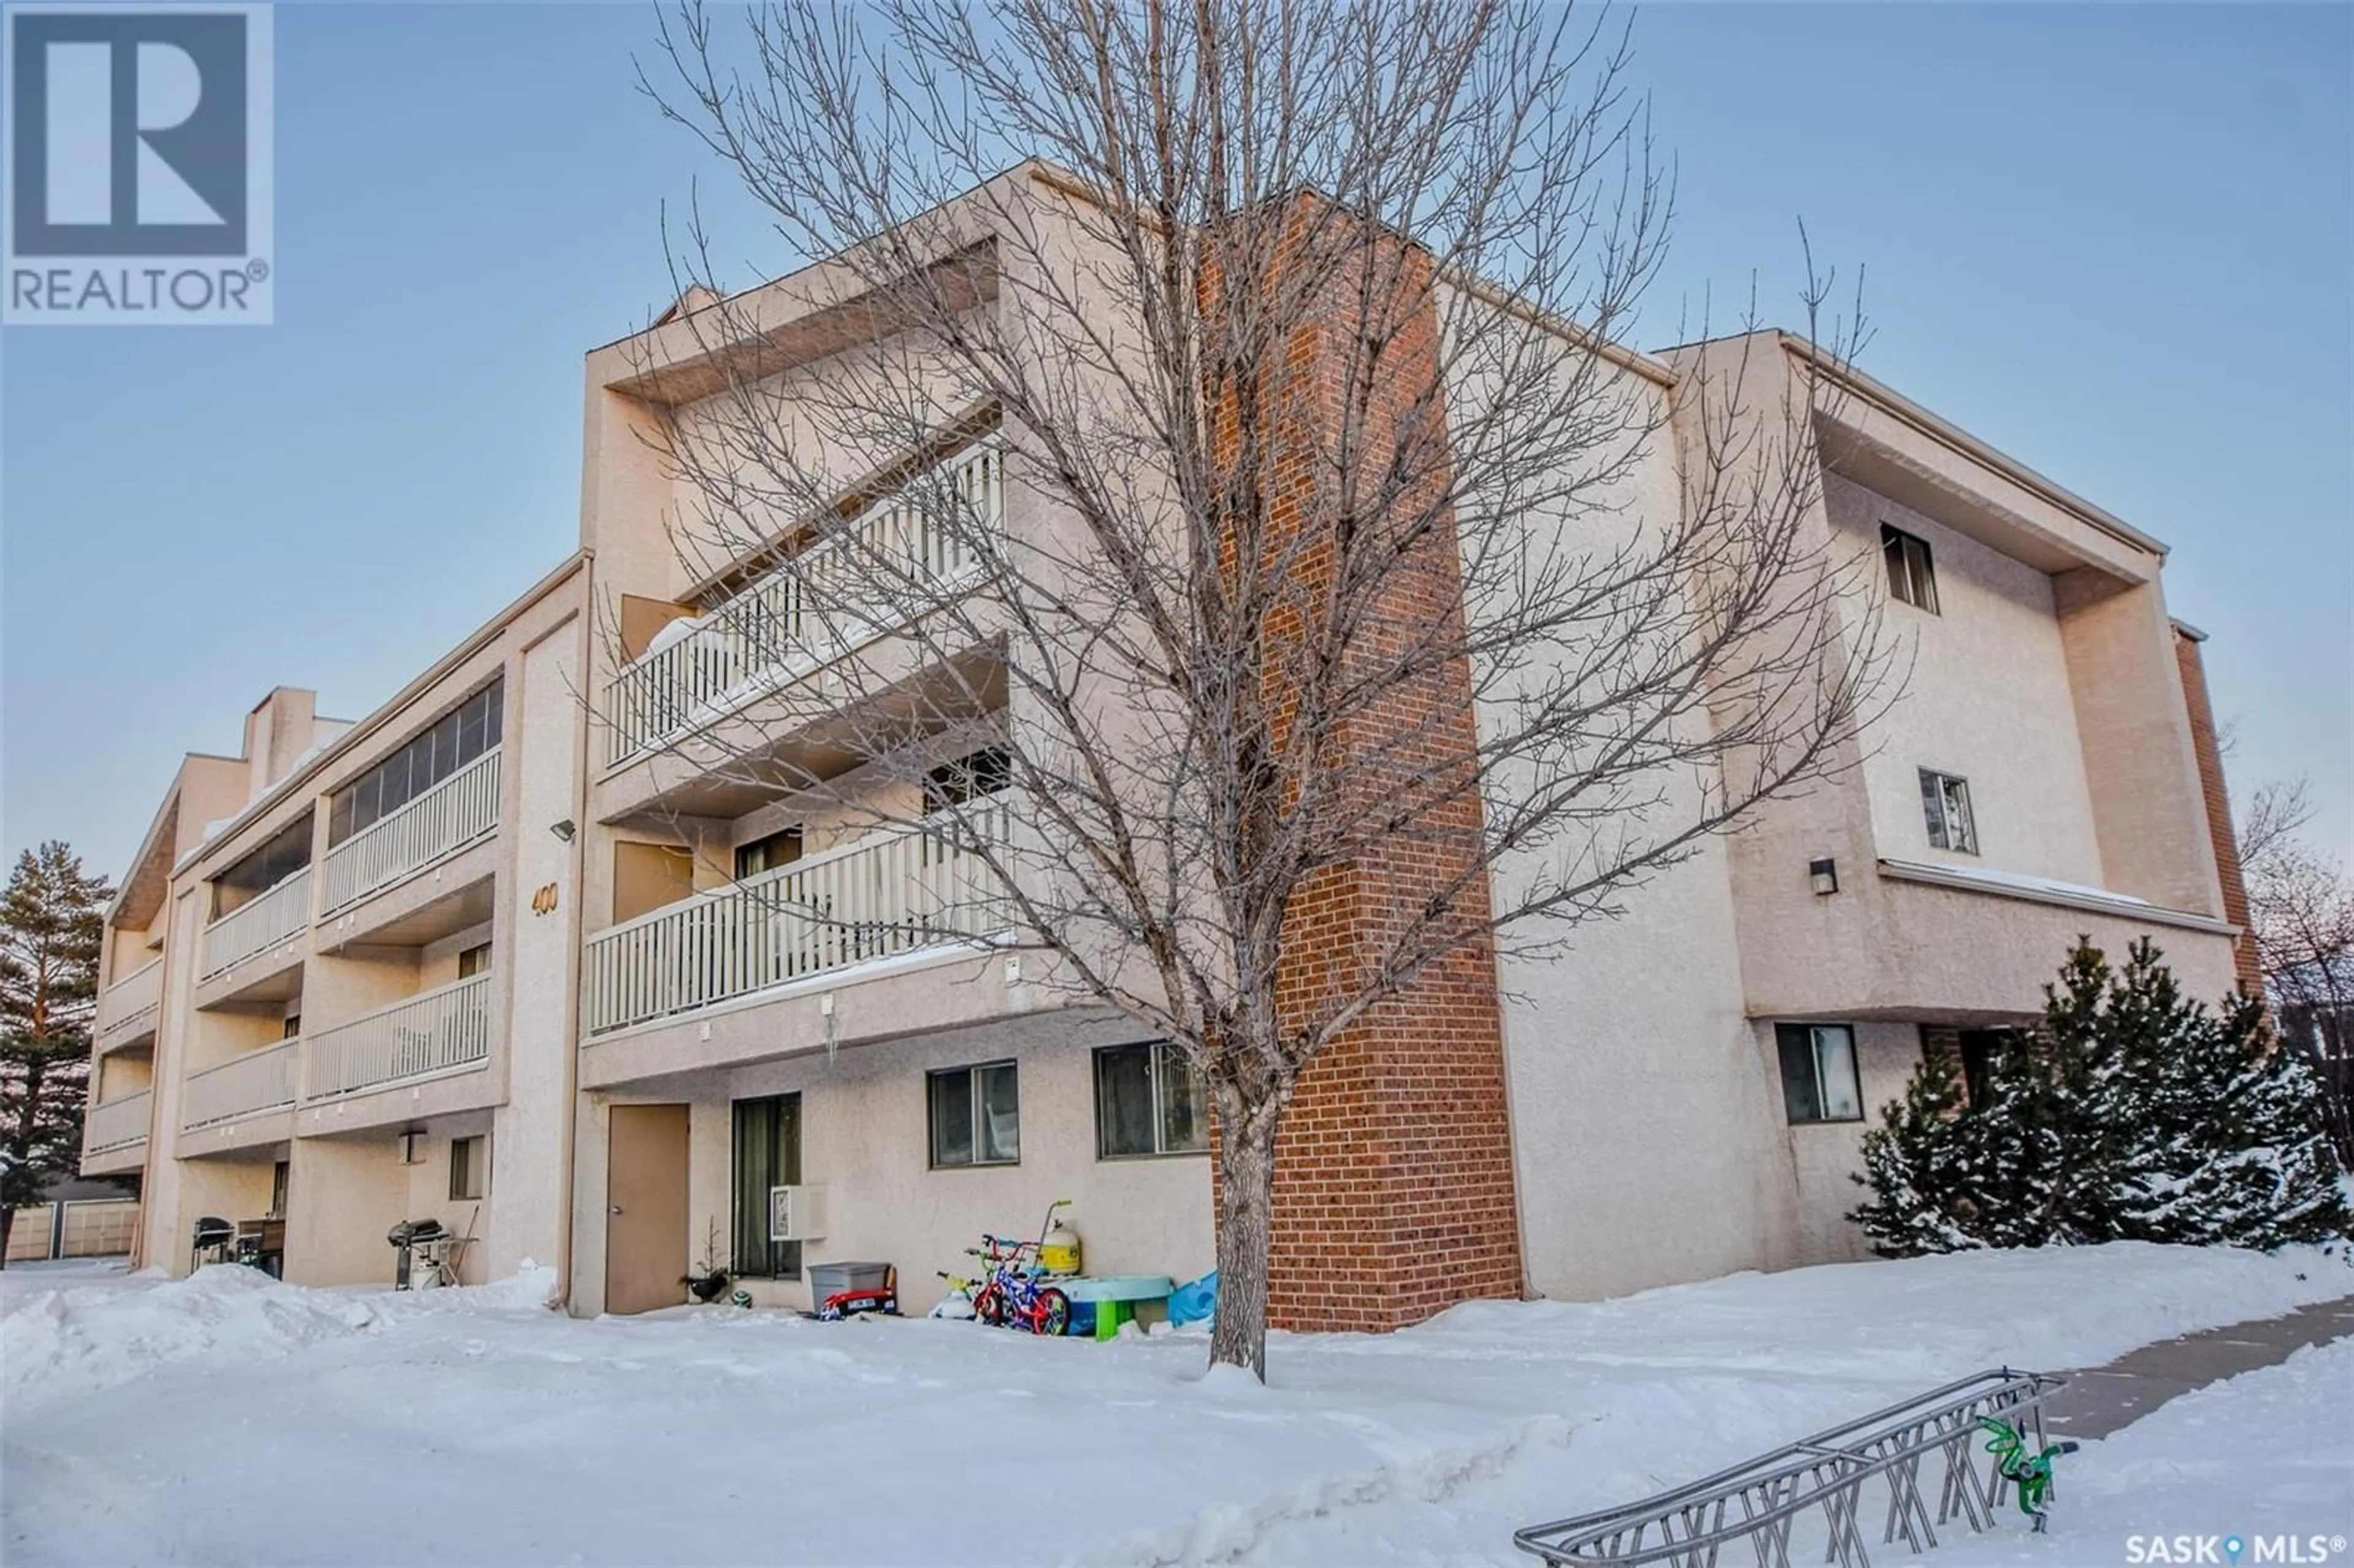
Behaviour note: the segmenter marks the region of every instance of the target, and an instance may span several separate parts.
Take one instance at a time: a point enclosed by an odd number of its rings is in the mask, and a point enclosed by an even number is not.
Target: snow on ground
[[[2048,1535],[2039,1538],[2014,1529],[1966,1541],[1937,1554],[1936,1568],[2074,1568],[2081,1563],[2148,1562],[2345,1563],[2354,1536],[2354,1340],[2343,1340],[2296,1352],[2289,1361],[2179,1396],[2128,1427],[2056,1461],[2059,1488]],[[2295,1553],[2272,1544],[2284,1538],[2302,1543]]]
[[[723,1308],[578,1322],[531,1307],[545,1280],[428,1295],[303,1290],[224,1267],[176,1284],[144,1278],[1,1291],[0,1555],[12,1564],[173,1562],[264,1563],[1528,1563],[1509,1543],[1513,1527],[1635,1497],[1982,1367],[2094,1365],[2151,1340],[2354,1293],[2354,1266],[2314,1251],[2278,1255],[2126,1245],[1752,1274],[1596,1304],[1481,1302],[1395,1336],[1275,1336],[1268,1388],[1235,1375],[1204,1376],[1200,1337],[1055,1342],[943,1320],[818,1322]]]

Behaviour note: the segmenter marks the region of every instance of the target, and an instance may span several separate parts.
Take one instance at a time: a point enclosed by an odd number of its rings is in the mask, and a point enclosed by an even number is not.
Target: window
[[[482,1135],[452,1139],[450,1147],[450,1174],[449,1197],[452,1200],[479,1200],[485,1196],[487,1182],[487,1138]]]
[[[286,1160],[278,1160],[273,1163],[270,1207],[267,1217],[282,1219],[286,1216],[290,1172],[290,1163]]]
[[[457,956],[457,977],[461,980],[486,973],[491,968],[492,944],[485,942],[461,949]]]
[[[408,802],[500,744],[503,726],[503,680],[493,680],[376,767],[337,793],[330,800],[329,844],[337,844]]]
[[[769,1240],[769,1191],[773,1186],[796,1184],[801,1181],[800,1096],[788,1095],[735,1101],[733,1108],[733,1273],[749,1277],[799,1278],[801,1268],[801,1243]]]
[[[223,916],[309,865],[312,842],[313,817],[306,812],[213,881],[213,918]]]
[[[735,851],[735,877],[738,882],[799,861],[802,853],[802,829],[797,825],[739,846]]]
[[[1863,1116],[1851,1029],[1844,1025],[1779,1023],[1776,1026],[1788,1121],[1793,1125],[1861,1120]]]
[[[281,1040],[291,1040],[298,1038],[301,1033],[301,1015],[298,1011],[286,1014],[281,1024]]]
[[[1882,528],[1883,554],[1887,567],[1891,594],[1899,600],[1935,615],[1939,610],[1931,547],[1925,540],[1884,524]]]
[[[1016,1065],[1009,1061],[933,1072],[928,1075],[930,1161],[935,1169],[1014,1163],[1019,1161],[1019,1111]]]
[[[1208,1149],[1207,1088],[1200,1074],[1188,1065],[1179,1050],[1164,1042],[1101,1048],[1094,1053],[1098,1159],[1203,1152]]]
[[[1967,779],[1925,768],[1919,770],[1920,786],[1930,846],[1934,848],[1975,855],[1978,853]]]
[[[924,789],[924,810],[928,813],[962,804],[1006,789],[1012,782],[1011,755],[1002,747],[991,747],[968,755],[954,761],[930,769],[926,776]]]
[[[1983,1103],[1992,1068],[1998,1054],[2008,1044],[2010,1032],[2004,1030],[1963,1030],[1958,1034],[1958,1052],[1967,1103],[1974,1107]]]

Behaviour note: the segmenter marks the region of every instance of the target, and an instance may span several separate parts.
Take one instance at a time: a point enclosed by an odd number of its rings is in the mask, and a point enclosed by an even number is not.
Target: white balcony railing
[[[617,1029],[871,960],[987,937],[1006,925],[1004,901],[982,857],[906,830],[870,835],[843,848],[679,902],[599,933],[586,944],[586,1027],[590,1033]],[[1002,818],[990,830],[997,842],[1004,842]]]
[[[993,530],[1002,524],[1002,452],[992,445],[961,453],[946,471],[963,516],[944,520],[918,498],[904,496],[875,506],[792,564],[748,586],[676,641],[644,655],[620,672],[607,686],[608,762],[617,764],[672,736],[722,717],[783,679],[818,667],[859,642],[913,619],[963,589],[987,568],[974,544],[974,523]]]
[[[312,1037],[305,1044],[304,1103],[376,1089],[407,1080],[478,1066],[488,1060],[493,1038],[491,973],[485,972],[424,992]]]
[[[310,920],[309,868],[305,867],[207,926],[204,933],[201,979],[211,980],[304,932]]]
[[[85,1117],[84,1148],[86,1154],[100,1154],[143,1143],[148,1139],[151,1097],[150,1091],[143,1091],[90,1107]]]
[[[292,1040],[264,1049],[247,1053],[228,1063],[190,1075],[186,1083],[183,1128],[193,1129],[292,1106],[296,1100],[299,1041]]]
[[[134,1034],[152,1022],[159,1012],[162,961],[160,956],[108,988],[100,997],[98,1034],[101,1048]]]
[[[329,851],[322,864],[321,917],[330,916],[370,895],[430,865],[494,831],[498,823],[501,752],[496,747]]]

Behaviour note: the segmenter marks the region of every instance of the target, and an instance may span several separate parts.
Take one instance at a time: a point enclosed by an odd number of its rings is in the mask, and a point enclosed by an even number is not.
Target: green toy
[[[1980,1416],[1974,1425],[1990,1434],[1985,1448],[1995,1457],[1998,1474],[2015,1484],[2020,1510],[2031,1520],[2034,1533],[2044,1533],[2048,1523],[2046,1501],[2051,1486],[2053,1457],[2076,1451],[2079,1446],[2071,1440],[2050,1445],[2031,1457],[2026,1451],[2026,1437],[2021,1430],[1996,1418]]]

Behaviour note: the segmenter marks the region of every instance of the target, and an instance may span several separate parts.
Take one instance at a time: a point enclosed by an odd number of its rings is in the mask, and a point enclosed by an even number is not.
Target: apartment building
[[[883,627],[854,650],[796,620],[769,552],[712,549],[669,445],[726,418],[720,356],[757,352],[765,399],[785,411],[875,353],[870,301],[843,269],[819,265],[731,302],[756,337],[718,341],[683,313],[587,357],[580,553],[374,716],[342,727],[282,691],[254,712],[243,758],[188,758],[113,909],[86,1171],[146,1171],[148,1260],[183,1269],[195,1215],[282,1214],[292,1278],[388,1278],[387,1225],[419,1213],[476,1225],[475,1277],[553,1260],[576,1313],[672,1305],[691,1266],[722,1261],[763,1304],[808,1306],[811,1264],[890,1260],[912,1308],[979,1233],[1029,1230],[1054,1199],[1073,1199],[1092,1272],[1196,1275],[1213,1263],[1210,1125],[1202,1088],[1160,1044],[1000,936],[1004,906],[973,863],[857,809],[859,756],[779,718],[846,660],[913,658]],[[1823,493],[1805,524],[1824,546],[1881,562],[1869,608],[1910,652],[1911,690],[1840,775],[1675,868],[1552,960],[1475,954],[1345,1041],[1302,1081],[1278,1160],[1274,1314],[1291,1327],[1390,1328],[1472,1295],[1595,1296],[1725,1272],[1859,1255],[1849,1210],[1863,1123],[1940,1035],[1970,1058],[1989,1031],[2026,1022],[2073,937],[2158,938],[2194,993],[2219,995],[2244,973],[2237,874],[2195,636],[2167,617],[2158,544],[1860,374],[1808,381],[1806,344],[1773,334],[1612,360],[1622,397],[1653,401],[1663,433],[1623,469],[1627,515],[1664,515],[1681,503],[1671,400],[1681,377],[1734,377],[1758,408],[1797,403]],[[961,418],[959,434],[921,450],[830,452],[849,527],[907,535],[913,505],[888,478],[927,464],[1013,537],[1052,537],[1059,518],[985,422]],[[994,748],[1023,744],[1023,699],[978,643],[956,671],[970,708],[914,737],[924,783],[901,771],[871,786],[986,812]],[[985,211],[1050,223],[1061,186],[1034,165],[1002,177]],[[954,594],[979,568],[949,552],[911,567]],[[771,1240],[770,1191],[794,1188],[791,1240]],[[991,218],[974,215],[959,243],[987,249]]]
[[[109,912],[84,1171],[143,1174],[142,1261],[186,1271],[196,1222],[208,1216],[260,1228],[290,1280],[320,1285],[393,1279],[392,1225],[429,1215],[470,1240],[461,1265],[469,1280],[512,1274],[522,1259],[558,1255],[567,1121],[568,1004],[578,947],[572,845],[548,832],[578,801],[582,726],[576,693],[587,640],[586,562],[567,561],[380,708],[357,723],[319,716],[310,691],[278,688],[246,715],[241,756],[189,755],[177,772]]]

